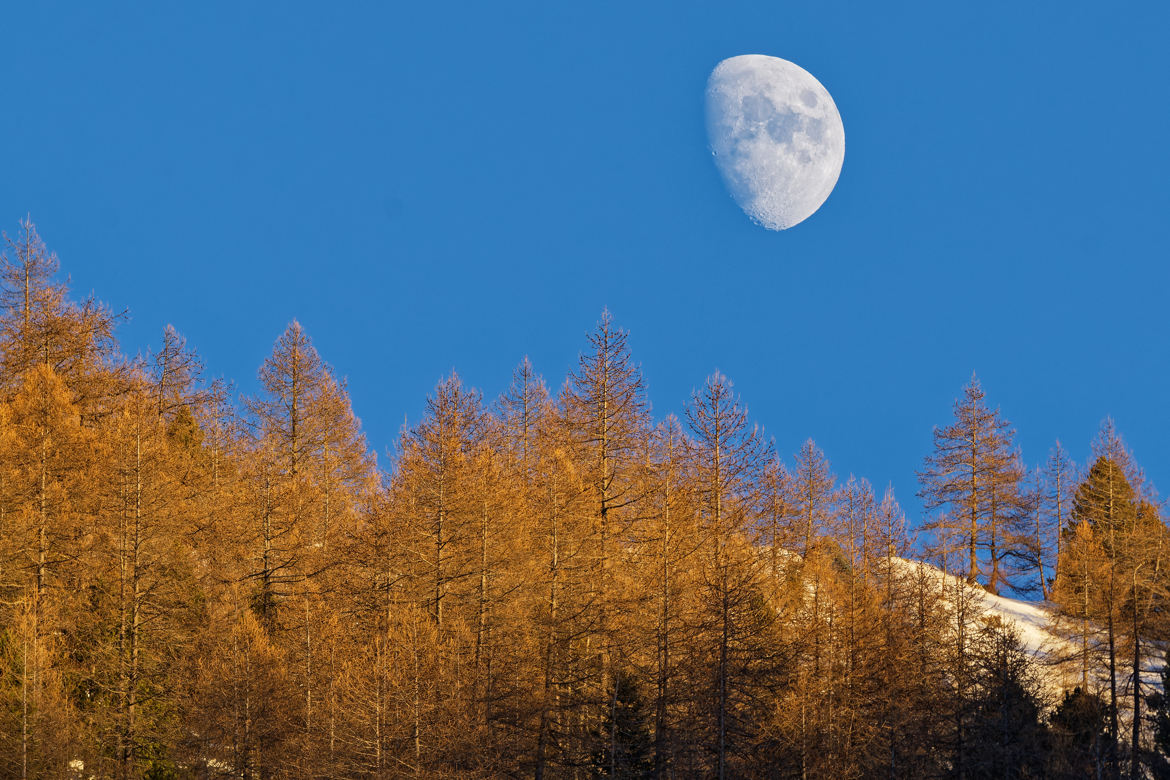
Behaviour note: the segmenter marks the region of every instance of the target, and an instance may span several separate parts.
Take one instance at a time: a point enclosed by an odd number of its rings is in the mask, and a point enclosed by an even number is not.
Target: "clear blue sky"
[[[912,509],[915,471],[972,370],[1017,428],[1026,459],[1038,463],[1059,436],[1082,461],[1101,418],[1112,413],[1152,478],[1170,490],[1167,316],[1170,105],[1167,90],[1170,7],[1166,3],[789,3],[750,3],[244,3],[156,4],[22,3],[3,13],[0,222],[10,233],[29,212],[79,290],[132,311],[120,338],[129,353],[147,348],[170,321],[198,348],[212,371],[254,389],[256,369],[289,319],[300,318],[325,358],[345,376],[372,443],[384,457],[405,417],[417,421],[426,393],[452,368],[493,397],[526,352],[555,387],[572,366],[603,306],[628,330],[658,414],[680,410],[691,389],[716,367],[733,378],[754,415],[788,455],[809,435],[825,448],[838,472],[893,483]],[[747,52],[794,60],[833,94],[846,128],[846,160],[836,189],[819,213],[789,231],[772,234],[752,224],[727,196],[707,150],[702,112],[705,79],[718,60]]]

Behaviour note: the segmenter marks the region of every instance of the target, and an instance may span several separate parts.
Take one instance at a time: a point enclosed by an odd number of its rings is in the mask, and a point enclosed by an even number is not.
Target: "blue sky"
[[[1165,3],[750,3],[419,3],[120,5],[25,3],[4,12],[1,223],[10,233],[29,212],[77,288],[132,312],[120,336],[128,353],[144,349],[172,322],[203,355],[210,369],[254,390],[256,369],[287,322],[296,316],[348,384],[372,443],[384,457],[404,419],[417,420],[426,394],[452,367],[492,397],[525,353],[556,387],[573,363],[604,306],[629,330],[658,414],[678,410],[715,367],[733,378],[754,415],[788,455],[809,435],[823,446],[841,477],[853,472],[894,487],[913,509],[914,473],[972,370],[1017,429],[1026,459],[1038,463],[1059,436],[1082,461],[1101,418],[1111,413],[1154,481],[1170,486],[1167,323],[1170,104],[1165,98],[1170,9]],[[717,61],[746,52],[784,57],[812,72],[833,95],[846,127],[846,160],[836,189],[818,213],[789,231],[774,234],[752,224],[728,197],[709,156],[702,115],[705,80]]]

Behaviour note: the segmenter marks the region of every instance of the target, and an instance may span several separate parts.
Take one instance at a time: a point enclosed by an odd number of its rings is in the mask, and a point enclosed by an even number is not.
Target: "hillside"
[[[1061,634],[1056,625],[1057,617],[1053,606],[1045,602],[1026,601],[993,594],[980,587],[972,587],[969,592],[985,617],[997,617],[1015,627],[1023,647],[1034,660],[1045,686],[1049,705],[1056,703],[1064,692],[1081,684],[1081,649],[1077,641]],[[1160,672],[1163,662],[1161,645],[1150,641],[1142,655],[1142,688],[1151,691],[1161,688]],[[921,570],[936,578],[943,594],[952,594],[965,583],[962,578],[946,573],[929,563],[899,559],[907,571]],[[1097,626],[1090,647],[1094,668],[1100,670],[1094,678],[1098,693],[1105,695],[1108,688],[1108,678],[1101,657],[1104,652],[1104,629]],[[1128,666],[1123,659],[1119,659],[1119,695],[1125,695],[1127,705],[1132,689]],[[1127,711],[1122,719],[1128,721]]]

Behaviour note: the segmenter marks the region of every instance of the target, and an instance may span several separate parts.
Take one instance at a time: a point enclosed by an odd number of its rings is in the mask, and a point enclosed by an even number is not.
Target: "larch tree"
[[[882,664],[879,668],[880,679],[886,681],[875,695],[877,715],[885,745],[885,761],[890,777],[905,772],[904,763],[912,750],[906,745],[915,738],[916,709],[925,703],[922,693],[929,675],[924,673],[927,665],[922,658],[916,658],[911,639],[926,621],[922,614],[918,626],[914,620],[915,575],[922,569],[905,560],[911,546],[904,513],[890,485],[875,508],[871,538],[868,581],[875,590],[881,611],[880,632],[877,643]]]
[[[322,360],[302,327],[294,320],[278,340],[259,372],[263,393],[247,402],[254,432],[251,459],[253,510],[259,524],[260,567],[251,575],[261,583],[257,600],[263,621],[271,623],[278,602],[291,585],[314,578],[328,567],[327,553],[338,515],[344,515],[372,471],[372,462],[343,386]]]
[[[758,713],[752,712],[761,689],[767,686],[769,615],[762,599],[762,562],[750,539],[758,521],[760,480],[771,452],[759,429],[749,423],[748,414],[727,378],[716,372],[694,394],[686,413],[693,440],[693,477],[704,539],[702,600],[705,628],[701,642],[711,667],[708,673],[714,687],[708,694],[711,721],[709,725],[710,774],[721,779],[738,771],[737,766],[745,757]]]
[[[1031,568],[1036,578],[1035,586],[1022,585],[1021,589],[1026,591],[1033,590],[1043,599],[1048,599],[1051,567],[1048,563],[1052,557],[1049,541],[1050,535],[1046,526],[1044,511],[1044,498],[1045,486],[1042,468],[1033,468],[1024,478],[1020,492],[1020,502],[1022,511],[1026,515],[1028,530],[1024,531],[1021,521],[1021,536],[1029,535],[1028,543],[1022,547],[1026,552],[1027,566]]]
[[[1144,665],[1167,634],[1166,608],[1170,601],[1170,584],[1167,577],[1167,556],[1170,540],[1160,504],[1145,490],[1136,507],[1133,527],[1125,539],[1124,572],[1124,595],[1121,609],[1128,648],[1130,708],[1129,760],[1131,780],[1146,776],[1142,767],[1151,751],[1143,744],[1148,731],[1143,724],[1148,718],[1143,714],[1142,705],[1153,686],[1143,680]]]
[[[824,707],[827,737],[835,764],[844,767],[866,766],[873,760],[869,755],[878,736],[867,726],[869,719],[865,717],[874,691],[870,684],[881,659],[871,651],[880,644],[882,623],[885,617],[878,608],[877,592],[870,587],[869,573],[871,552],[878,524],[878,507],[869,481],[850,476],[837,495],[837,521],[831,536],[848,566],[831,574],[832,596],[829,638],[832,655],[828,678],[831,690]]]
[[[203,362],[194,351],[187,346],[186,339],[169,323],[164,330],[161,347],[150,358],[152,392],[158,415],[170,421],[181,409],[190,413],[190,407],[200,400],[194,391],[203,371]]]
[[[809,439],[787,471],[724,377],[716,373],[693,397],[684,420],[655,422],[625,334],[605,313],[555,400],[526,358],[492,407],[454,375],[441,380],[384,472],[369,451],[343,378],[324,362],[299,324],[290,324],[261,368],[258,396],[241,401],[226,380],[204,381],[201,360],[169,325],[157,350],[127,361],[113,336],[118,316],[92,298],[73,302],[56,259],[28,221],[0,247],[0,731],[0,776],[7,777],[450,777],[963,777],[1157,773],[1166,706],[1151,687],[1149,662],[1167,635],[1166,530],[1162,505],[1110,422],[1105,424],[1083,477],[1058,445],[1029,483],[1011,431],[972,381],[921,473],[923,503],[936,515],[943,569],[959,569],[971,582],[912,559],[919,547],[890,488],[879,502],[867,480],[851,477],[838,487],[825,455]],[[1046,743],[1028,680],[1031,663],[1007,629],[981,612],[977,579],[990,589],[1019,585],[1023,575],[1048,587],[1081,688],[1052,717],[1055,749]],[[1151,743],[1148,707],[1160,723]]]
[[[92,431],[83,427],[72,395],[51,367],[41,365],[29,370],[20,390],[9,404],[4,434],[8,440],[7,472],[3,477],[10,528],[7,535],[15,559],[9,566],[23,573],[23,585],[38,602],[50,588],[63,588],[66,594],[73,583],[64,567],[76,565],[83,528],[82,518],[93,511],[92,495],[87,489],[94,456]]]
[[[177,448],[181,456],[182,482],[190,499],[184,508],[186,515],[186,536],[200,553],[201,578],[206,580],[237,579],[252,574],[252,569],[240,561],[251,553],[243,548],[244,540],[253,537],[249,520],[250,510],[245,500],[248,476],[252,471],[246,456],[255,446],[245,421],[234,404],[232,387],[220,379],[208,383],[200,395],[200,402],[193,405],[191,426],[183,413],[177,413],[169,431],[197,433],[197,441],[189,436],[185,446]],[[223,540],[232,540],[233,544],[225,545]]]
[[[628,333],[616,327],[607,309],[588,338],[590,348],[580,356],[577,370],[569,377],[561,397],[566,426],[582,476],[591,493],[597,573],[598,632],[600,709],[610,711],[609,721],[612,730],[617,687],[611,683],[617,633],[614,620],[625,611],[614,585],[613,564],[621,555],[620,543],[637,517],[634,506],[642,497],[638,471],[644,460],[644,444],[649,424],[648,402],[640,368],[633,362],[628,344]]]
[[[536,372],[526,355],[513,372],[512,383],[497,403],[498,415],[504,427],[504,439],[510,449],[524,479],[528,481],[531,461],[535,454],[536,440],[541,422],[550,412],[550,396],[544,381]]]
[[[262,393],[246,401],[252,432],[247,463],[247,511],[252,521],[246,525],[250,563],[244,576],[254,584],[253,608],[293,666],[292,678],[300,693],[300,771],[311,773],[324,734],[322,721],[315,717],[325,681],[321,680],[321,639],[316,635],[328,611],[327,603],[339,584],[339,577],[329,577],[343,561],[330,553],[340,532],[353,520],[356,506],[373,475],[373,463],[343,384],[321,358],[304,329],[294,320],[280,337],[259,371]]]
[[[1018,451],[1012,450],[1007,453],[993,479],[989,493],[985,545],[989,562],[988,589],[996,594],[1005,586],[1018,590],[1028,589],[1030,582],[1019,579],[1038,566],[1040,551],[1036,548],[1034,526],[1034,492],[1029,485],[1027,470]]]
[[[447,672],[429,683],[428,711],[447,712],[447,716],[434,721],[422,738],[426,742],[441,738],[435,730],[441,724],[463,739],[489,733],[487,696],[493,674],[486,665],[493,659],[495,619],[494,602],[499,584],[501,549],[503,490],[501,465],[492,446],[493,430],[479,391],[465,387],[457,374],[443,379],[428,398],[423,419],[403,435],[390,499],[408,517],[411,589],[417,604],[430,616],[438,661]]]
[[[799,553],[806,556],[816,547],[818,539],[831,530],[836,520],[835,493],[836,478],[824,453],[812,439],[807,439],[795,457],[795,468],[792,480],[792,506],[795,529],[794,535],[799,541]]]
[[[36,603],[30,590],[7,602],[0,637],[0,775],[23,779],[67,776],[69,762],[78,754],[80,747],[79,718],[66,684],[69,672],[64,657],[70,650],[61,632],[54,628],[62,624],[61,616],[51,603]]]
[[[966,574],[969,583],[977,582],[981,569],[981,550],[988,549],[986,561],[989,566],[987,588],[997,590],[1002,578],[999,567],[1003,552],[1005,522],[1018,508],[1017,494],[1020,475],[1012,446],[1013,431],[997,410],[989,408],[983,389],[973,376],[954,405],[955,421],[948,426],[934,429],[934,451],[927,458],[918,476],[921,486],[919,494],[927,511],[944,510],[932,524],[949,557],[962,548],[967,553]]]
[[[517,692],[509,680],[523,674],[523,665],[509,650],[523,645],[529,633],[526,626],[518,626],[516,616],[508,610],[509,602],[528,585],[527,572],[521,561],[527,545],[525,516],[518,509],[526,505],[526,483],[518,479],[508,460],[506,438],[499,421],[485,414],[485,426],[471,454],[470,475],[473,504],[469,507],[471,526],[471,588],[468,621],[471,639],[470,690],[475,712],[475,722],[469,731],[475,731],[484,745],[491,745],[490,752],[497,753],[502,746],[496,741],[505,739],[506,729],[519,705]]]
[[[537,635],[538,666],[533,749],[531,766],[534,777],[541,780],[587,762],[591,754],[588,739],[590,721],[597,723],[597,696],[589,686],[596,684],[596,638],[599,633],[597,602],[596,562],[591,545],[596,536],[592,487],[570,453],[564,415],[550,415],[539,425],[533,480],[529,502],[536,588],[531,615]]]
[[[247,601],[247,594],[233,588],[211,604],[212,622],[223,630],[202,635],[203,644],[196,645],[191,673],[183,689],[184,720],[193,727],[184,745],[188,764],[205,773],[222,772],[225,768],[235,777],[257,780],[288,775],[295,765],[296,703],[293,684],[289,681],[286,657]]]
[[[102,743],[111,746],[110,774],[118,778],[136,778],[143,769],[158,769],[179,737],[172,694],[186,653],[200,598],[190,557],[182,549],[180,474],[176,449],[184,446],[169,436],[144,375],[134,390],[122,397],[119,412],[111,416],[103,444],[107,473],[96,524],[95,563],[102,575],[91,589],[90,610],[79,626],[88,636],[83,664],[88,670],[97,695],[89,711]]]
[[[53,279],[60,269],[57,255],[48,251],[31,221],[22,221],[17,236],[2,235],[6,247],[0,257],[0,306],[3,312],[0,328],[4,352],[4,372],[7,383],[15,382],[30,366],[46,361],[47,320],[66,305],[67,289]]]
[[[774,456],[766,465],[761,482],[761,500],[763,516],[759,525],[757,541],[768,553],[771,577],[778,579],[786,565],[788,556],[796,551],[792,548],[795,541],[790,519],[794,515],[793,502],[793,479],[778,456]]]
[[[124,391],[128,368],[118,358],[114,329],[123,316],[112,312],[92,296],[78,303],[69,298],[67,286],[54,280],[59,268],[59,260],[46,247],[31,221],[25,220],[16,238],[4,234],[5,249],[0,254],[0,351],[4,384],[11,389],[18,387],[23,375],[35,365],[48,366],[67,385],[83,417],[103,414],[104,401]]]
[[[1062,555],[1062,543],[1066,529],[1070,521],[1074,493],[1077,483],[1077,466],[1058,439],[1051,450],[1041,473],[1038,517],[1039,521],[1039,534],[1043,540],[1041,549],[1047,548],[1054,565],[1051,578],[1054,582],[1059,573],[1058,568]]]
[[[818,726],[829,722],[830,698],[825,695],[832,687],[822,683],[832,672],[832,620],[834,611],[830,594],[836,577],[832,572],[832,556],[827,541],[829,533],[836,530],[838,514],[836,480],[828,460],[813,440],[807,439],[797,454],[793,478],[793,505],[796,538],[800,540],[800,575],[808,596],[802,600],[798,623],[807,671],[800,684],[801,739],[800,762],[807,769],[827,747],[815,744],[821,735]]]
[[[837,532],[838,542],[849,564],[848,581],[848,603],[845,612],[847,639],[847,646],[853,654],[859,643],[858,635],[867,597],[867,586],[873,542],[878,522],[878,509],[871,484],[865,479],[858,480],[851,475],[839,493],[839,526]],[[852,657],[849,664],[851,670],[857,663]]]
[[[635,572],[644,584],[644,596],[636,601],[646,611],[638,610],[638,623],[652,627],[653,652],[645,655],[643,676],[653,682],[651,701],[653,722],[652,775],[657,778],[669,777],[674,768],[676,754],[682,751],[685,732],[680,703],[684,697],[683,649],[693,638],[688,622],[694,607],[690,596],[696,589],[695,567],[692,563],[698,550],[699,540],[694,520],[695,514],[693,489],[688,478],[690,444],[676,417],[668,416],[654,431],[649,450],[651,482],[647,495],[650,504],[641,537],[643,541],[642,565]]]
[[[833,531],[848,559],[852,568],[857,571],[864,583],[871,568],[871,560],[874,556],[877,527],[877,503],[872,486],[866,479],[857,479],[852,474],[838,493],[838,522]]]
[[[454,602],[462,607],[471,600],[465,589],[475,565],[477,517],[474,495],[473,460],[483,444],[486,420],[480,393],[463,386],[461,379],[455,374],[441,381],[427,401],[424,419],[404,435],[400,448],[397,479],[414,497],[413,509],[419,545],[421,595],[442,637]]]

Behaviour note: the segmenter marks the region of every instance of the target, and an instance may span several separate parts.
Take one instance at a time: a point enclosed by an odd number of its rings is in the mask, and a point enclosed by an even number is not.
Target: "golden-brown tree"
[[[996,409],[989,408],[978,379],[973,376],[954,405],[955,422],[934,432],[934,452],[926,458],[923,470],[918,473],[921,486],[919,494],[927,511],[944,510],[931,524],[948,559],[961,548],[966,552],[965,568],[968,581],[975,584],[983,568],[987,568],[987,588],[995,593],[1005,578],[1000,566],[1004,557],[1015,550],[1018,541],[1013,526],[1020,516],[1019,484],[1023,475],[1012,442],[1014,432]]]
[[[738,773],[747,755],[760,714],[756,709],[769,683],[772,654],[769,650],[772,615],[762,596],[764,570],[763,561],[750,541],[760,513],[760,482],[771,452],[759,429],[749,423],[747,411],[733,391],[732,382],[717,372],[694,394],[686,415],[694,442],[692,463],[694,485],[703,535],[701,604],[703,627],[695,648],[705,660],[711,688],[699,694],[706,698],[709,720],[702,732],[710,757],[709,773],[719,778]]]

